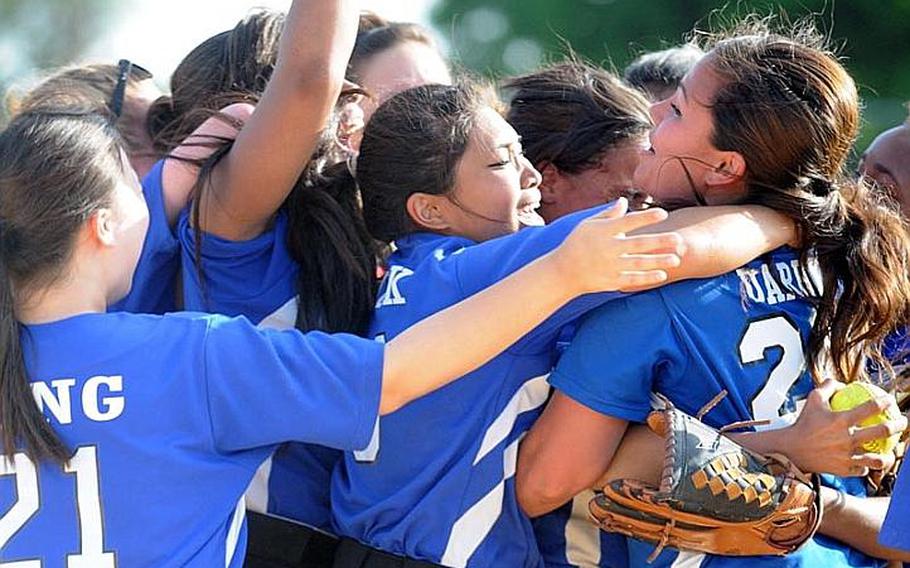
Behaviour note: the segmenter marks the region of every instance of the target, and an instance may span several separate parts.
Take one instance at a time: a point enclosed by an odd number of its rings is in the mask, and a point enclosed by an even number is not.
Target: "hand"
[[[665,270],[679,266],[681,239],[677,233],[664,233],[628,236],[628,232],[662,221],[667,217],[667,212],[659,208],[627,214],[628,202],[625,198],[619,198],[611,208],[587,219],[578,225],[559,248],[554,251],[560,272],[564,277],[566,285],[580,294],[603,291],[640,289],[654,287],[665,281],[667,277]]]
[[[846,385],[828,378],[810,393],[805,406],[796,422],[788,428],[785,438],[791,446],[784,452],[803,472],[828,473],[840,476],[867,476],[870,470],[886,469],[892,465],[895,458],[893,452],[884,455],[868,452],[861,447],[865,442],[893,435],[906,429],[908,424],[906,417],[863,428],[858,426],[859,422],[884,411],[895,404],[891,396],[871,400],[848,411],[836,412],[831,409],[829,402],[832,395]]]

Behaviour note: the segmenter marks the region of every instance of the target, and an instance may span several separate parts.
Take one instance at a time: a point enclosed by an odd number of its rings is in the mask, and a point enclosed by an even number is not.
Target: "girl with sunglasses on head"
[[[827,401],[838,387],[834,381],[823,381],[828,369],[845,382],[863,379],[869,358],[888,368],[878,351],[883,339],[910,314],[910,287],[905,276],[910,265],[910,245],[898,213],[865,185],[847,180],[843,167],[859,125],[859,101],[853,79],[811,30],[797,27],[793,35],[774,34],[759,22],[718,41],[685,77],[675,95],[650,107],[655,124],[648,149],[635,172],[636,183],[659,203],[671,205],[759,203],[789,216],[800,228],[801,244],[782,248],[727,274],[711,279],[685,282],[611,302],[587,317],[550,379],[557,392],[520,449],[517,488],[525,512],[537,517],[597,483],[611,463],[625,431],[648,415],[652,390],[692,416],[723,391],[729,394],[703,417],[715,429],[740,421],[768,421],[768,431],[734,436],[757,451],[784,454],[805,471],[861,477],[890,459],[860,449],[861,443],[905,429],[906,419],[855,430],[859,419],[882,411],[885,401],[874,401],[850,413],[833,414]],[[861,500],[866,490],[860,477],[826,477],[821,497],[834,505],[822,520],[821,533],[787,557],[732,558],[665,550],[655,565],[871,566],[879,563],[854,549],[889,558],[893,553],[873,544],[879,500]],[[655,546],[629,539],[630,565],[642,567]],[[826,415],[830,427],[812,434],[812,422]],[[620,460],[614,467],[631,467]]]
[[[377,418],[455,379],[495,356],[573,297],[594,292],[652,285],[667,278],[662,268],[678,265],[679,238],[674,233],[629,238],[624,233],[665,218],[659,210],[621,218],[621,208],[585,219],[559,248],[469,300],[420,323],[386,345],[349,335],[257,330],[246,319],[187,313],[161,316],[106,312],[108,306],[128,292],[148,225],[148,210],[116,132],[107,120],[91,112],[21,112],[0,135],[0,525],[0,556],[5,563],[28,566],[241,566],[246,539],[243,494],[258,467],[280,443],[295,439],[354,451],[368,446]],[[486,318],[494,309],[501,317]]]
[[[380,242],[395,244],[378,294],[363,302],[376,309],[369,319],[368,335],[380,341],[391,340],[416,322],[492,284],[553,248],[590,212],[579,212],[544,228],[538,213],[540,176],[523,155],[519,137],[497,112],[499,103],[489,91],[470,85],[427,85],[402,92],[380,106],[367,125],[356,166],[356,183],[363,195],[365,227]],[[516,507],[513,478],[517,443],[546,399],[548,388],[543,377],[553,365],[556,343],[564,327],[585,312],[616,297],[595,295],[572,302],[484,367],[434,396],[424,397],[380,421],[369,449],[347,453],[333,474],[331,509],[338,534],[345,537],[336,556],[335,566],[372,566],[394,561],[452,566],[537,566],[541,563],[529,522]],[[777,215],[758,207],[746,209],[704,209],[677,212],[668,225],[681,228],[685,252],[682,266],[669,271],[671,279],[718,273],[746,260],[723,246],[734,236],[753,249],[750,256],[777,246],[792,237],[792,226]],[[344,171],[333,183],[355,184],[354,177]],[[422,425],[418,435],[407,425]]]

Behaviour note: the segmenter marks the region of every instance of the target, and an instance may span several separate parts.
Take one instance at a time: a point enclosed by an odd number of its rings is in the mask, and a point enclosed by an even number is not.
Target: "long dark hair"
[[[710,104],[714,124],[713,143],[719,150],[739,152],[746,160],[746,202],[764,205],[790,216],[799,226],[804,247],[803,267],[813,255],[821,271],[823,287],[809,343],[810,365],[816,380],[825,374],[824,354],[828,352],[838,378],[849,381],[866,376],[866,362],[871,359],[881,368],[890,368],[881,355],[881,341],[910,317],[910,243],[903,220],[894,206],[864,184],[851,179],[845,174],[845,163],[855,139],[860,121],[859,99],[853,79],[810,26],[800,23],[790,35],[771,33],[766,22],[749,22],[729,36],[715,41],[707,58],[722,83]]]
[[[70,454],[39,410],[31,390],[23,356],[22,327],[17,321],[15,307],[28,299],[27,292],[42,289],[58,279],[70,259],[78,232],[95,211],[110,204],[111,193],[128,166],[123,162],[118,134],[109,121],[90,111],[84,112],[26,112],[17,116],[0,136],[0,434],[4,456],[11,457],[20,444],[34,461],[49,459],[64,463]]]

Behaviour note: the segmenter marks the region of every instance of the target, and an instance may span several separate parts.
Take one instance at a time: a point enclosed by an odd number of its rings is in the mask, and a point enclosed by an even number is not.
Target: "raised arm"
[[[736,269],[763,254],[787,244],[796,245],[798,240],[795,224],[786,216],[765,207],[750,205],[738,206],[719,206],[686,208],[671,212],[667,221],[641,229],[641,233],[671,231],[679,232],[683,242],[680,267],[668,271],[668,282],[694,278],[704,278],[716,276]]]
[[[477,368],[503,351],[573,297],[586,293],[657,284],[666,277],[665,269],[676,265],[679,260],[675,252],[650,255],[650,250],[675,251],[679,238],[674,233],[627,237],[626,232],[663,219],[666,214],[662,211],[636,213],[625,216],[626,203],[623,199],[620,204],[581,223],[558,248],[524,267],[496,284],[408,329],[388,344],[384,365],[381,413],[387,413]]]
[[[283,29],[276,66],[254,114],[241,131],[228,155],[215,167],[212,176],[213,191],[204,192],[200,204],[202,229],[227,239],[242,240],[254,237],[262,232],[301,174],[317,144],[341,90],[348,60],[352,51],[358,24],[358,0],[294,0]]]

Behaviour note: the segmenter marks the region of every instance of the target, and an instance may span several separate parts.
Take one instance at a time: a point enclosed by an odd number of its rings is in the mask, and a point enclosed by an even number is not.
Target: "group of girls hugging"
[[[878,541],[890,498],[867,495],[866,477],[893,464],[895,456],[867,453],[862,443],[905,430],[905,417],[865,428],[858,424],[895,403],[885,398],[836,414],[827,401],[848,381],[893,382],[881,346],[910,319],[910,240],[895,204],[872,184],[846,176],[846,164],[862,117],[852,76],[807,25],[776,33],[766,21],[751,19],[706,43],[642,60],[623,79],[574,58],[501,83],[508,108],[488,85],[454,75],[426,29],[361,13],[355,0],[293,0],[288,13],[257,12],[193,49],[173,72],[168,96],[158,92],[150,73],[129,61],[61,69],[10,104],[12,117],[0,136],[0,567],[242,566],[431,567],[645,566],[654,546],[601,531],[585,519],[591,488],[610,475],[660,466],[660,457],[634,444],[655,391],[692,415],[724,391],[728,394],[702,419],[714,428],[749,419],[766,424],[733,437],[756,452],[784,454],[804,471],[823,474],[824,517],[818,534],[796,552],[782,557],[723,557],[666,549],[652,563],[657,566],[882,566],[910,555]]]

